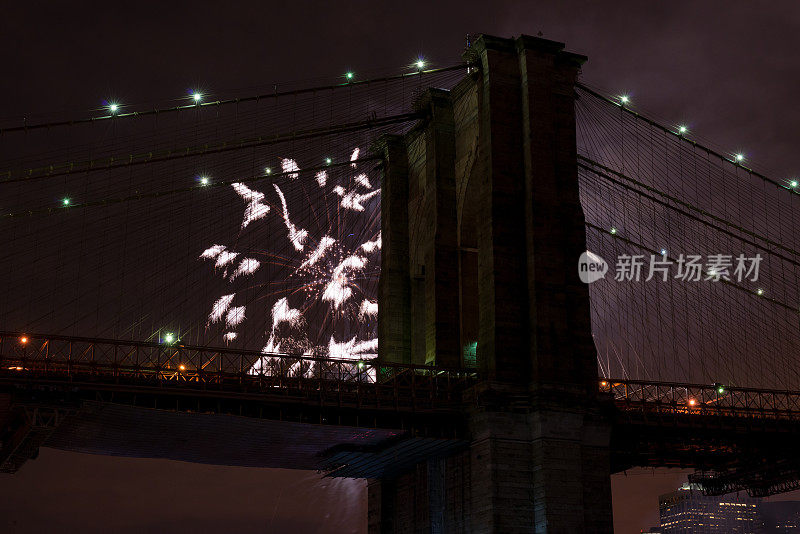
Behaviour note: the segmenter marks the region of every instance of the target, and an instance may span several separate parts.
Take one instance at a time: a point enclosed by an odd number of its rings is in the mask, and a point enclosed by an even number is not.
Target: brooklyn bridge
[[[434,68],[421,58],[402,72],[369,78],[350,71],[333,85],[287,87],[218,101],[197,90],[176,106],[144,110],[112,100],[96,115],[13,125],[0,129],[1,142],[20,151],[0,168],[0,217],[4,246],[0,267],[0,470],[12,476],[44,447],[103,455],[170,459],[221,465],[319,470],[328,476],[368,479],[369,532],[612,532],[610,475],[634,467],[694,468],[691,479],[711,495],[743,490],[760,497],[800,488],[800,332],[798,182],[757,172],[744,155],[695,139],[690,128],[640,114],[628,95],[608,94],[580,76],[587,58],[541,37],[501,38],[483,35],[471,42],[459,62]]]

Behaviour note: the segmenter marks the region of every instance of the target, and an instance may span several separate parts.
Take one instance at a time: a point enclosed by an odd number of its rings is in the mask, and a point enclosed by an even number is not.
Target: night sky
[[[485,33],[508,37],[525,33],[565,42],[569,50],[589,56],[582,79],[612,92],[629,94],[635,108],[669,123],[688,123],[696,136],[726,150],[744,152],[752,166],[778,179],[800,174],[796,148],[800,139],[800,109],[793,100],[800,77],[799,3],[785,0],[758,5],[743,1],[707,2],[458,2],[142,2],[113,5],[106,2],[27,2],[6,3],[0,18],[0,63],[4,80],[0,87],[0,119],[27,117],[42,119],[55,112],[84,117],[110,99],[145,107],[183,97],[190,88],[200,87],[215,98],[265,91],[275,83],[329,80],[346,71],[393,71],[421,55],[437,66],[458,62],[468,33]],[[96,457],[46,450],[14,476],[0,476],[0,529],[12,532],[226,532],[366,532],[366,505],[362,482],[319,481],[312,473],[214,467],[163,461]],[[637,473],[614,476],[615,518],[618,533],[636,532],[657,522],[657,495],[672,489],[685,479],[685,472]]]

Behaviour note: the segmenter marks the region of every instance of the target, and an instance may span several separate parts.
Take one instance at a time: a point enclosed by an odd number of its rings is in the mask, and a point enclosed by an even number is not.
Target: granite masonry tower
[[[576,160],[575,81],[585,57],[564,51],[564,44],[528,36],[511,39],[481,36],[465,54],[472,68],[452,91],[430,89],[418,100],[418,109],[427,117],[405,136],[384,136],[375,148],[383,153],[382,214],[383,255],[379,295],[379,352],[384,361],[478,368],[484,380],[464,396],[469,445],[464,451],[444,458],[433,458],[392,479],[371,480],[369,487],[369,532],[543,532],[612,532],[608,424],[601,415],[597,395],[596,350],[591,336],[588,287],[578,279],[577,260],[586,248],[584,218],[580,203]]]

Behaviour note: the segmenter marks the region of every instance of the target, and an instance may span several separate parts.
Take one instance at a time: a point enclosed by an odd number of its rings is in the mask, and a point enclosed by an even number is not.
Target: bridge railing
[[[234,389],[239,391],[278,394],[303,392],[321,396],[330,395],[341,399],[343,395],[350,395],[353,401],[376,403],[389,401],[396,406],[415,405],[427,399],[427,404],[444,401],[457,401],[460,390],[476,381],[477,375],[474,370],[384,362],[373,359],[356,360],[326,358],[303,355],[274,354],[225,348],[88,338],[0,332],[0,378],[48,380],[88,381],[135,385],[148,384],[207,389]]]
[[[724,384],[693,384],[602,378],[599,383],[599,391],[611,394],[620,409],[640,411],[651,414],[686,414],[800,420],[800,391],[782,390],[766,390],[731,386]]]

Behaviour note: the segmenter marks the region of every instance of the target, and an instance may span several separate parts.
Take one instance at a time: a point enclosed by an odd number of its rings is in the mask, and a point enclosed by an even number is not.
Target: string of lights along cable
[[[420,118],[413,105],[426,88],[453,88],[467,73],[467,65],[433,67],[420,57],[398,72],[366,76],[347,70],[336,80],[311,86],[284,84],[253,94],[224,98],[193,88],[175,104],[152,108],[109,99],[95,112],[66,117],[56,115],[0,122],[0,226],[5,244],[0,261],[0,324],[8,331],[180,344],[363,360],[377,355],[377,285],[382,259],[380,157],[370,148],[381,135],[406,133]],[[578,172],[589,253],[607,264],[608,274],[590,285],[592,322],[600,376],[693,383],[800,389],[800,292],[797,288],[800,236],[796,214],[800,190],[797,178],[775,178],[751,169],[744,150],[727,152],[699,139],[688,124],[666,125],[639,112],[628,95],[609,96],[581,82],[576,89]],[[759,258],[758,272],[736,273],[738,258]],[[702,258],[693,276],[685,276],[689,257]],[[269,360],[255,361],[254,373]]]

